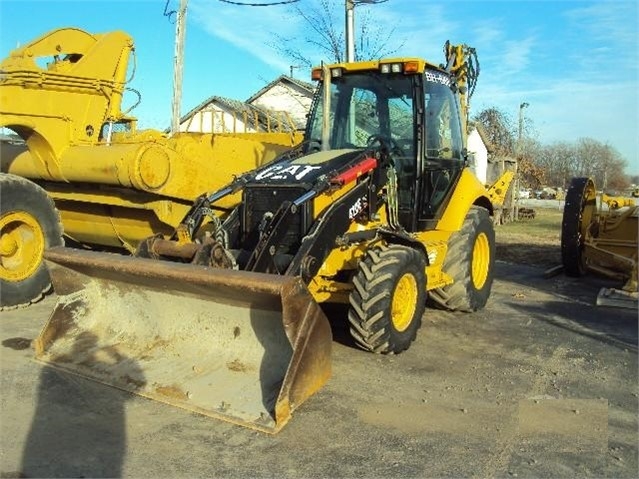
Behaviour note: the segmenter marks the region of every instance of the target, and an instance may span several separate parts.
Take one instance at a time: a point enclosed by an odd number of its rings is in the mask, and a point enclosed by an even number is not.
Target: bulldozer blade
[[[49,250],[44,254],[59,301],[34,344],[37,360],[57,368],[149,398],[262,431],[275,434],[290,419],[292,411],[323,386],[330,376],[332,337],[328,320],[300,278],[229,270],[58,247]]]

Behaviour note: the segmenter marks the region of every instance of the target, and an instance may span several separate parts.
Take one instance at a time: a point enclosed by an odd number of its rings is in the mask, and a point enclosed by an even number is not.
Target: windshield
[[[379,145],[380,140],[386,143],[389,148],[401,150],[406,156],[411,155],[414,150],[414,122],[412,77],[401,74],[382,74],[378,72],[361,72],[331,79],[330,120],[330,149],[357,148]],[[324,108],[323,98],[319,98],[310,118],[306,139],[320,143],[322,136],[322,120]]]

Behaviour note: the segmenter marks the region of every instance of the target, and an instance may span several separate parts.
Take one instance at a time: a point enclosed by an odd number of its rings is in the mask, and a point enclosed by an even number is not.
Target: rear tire
[[[358,346],[373,353],[386,354],[399,353],[407,349],[414,340],[421,325],[425,307],[426,291],[425,260],[423,254],[409,247],[394,245],[371,249],[360,263],[358,272],[353,279],[354,288],[349,297],[350,307],[348,315],[351,334]]]
[[[28,305],[41,299],[51,288],[50,278],[43,259],[44,250],[51,247],[63,245],[62,230],[59,213],[51,199],[43,189],[27,179],[13,175],[0,173],[0,310]]]
[[[487,210],[481,207],[472,206],[468,213],[461,229],[450,236],[448,250],[443,267],[443,271],[453,277],[454,283],[431,291],[430,297],[437,305],[452,311],[472,312],[484,308],[490,295],[494,276],[495,248],[495,234],[493,224]]]

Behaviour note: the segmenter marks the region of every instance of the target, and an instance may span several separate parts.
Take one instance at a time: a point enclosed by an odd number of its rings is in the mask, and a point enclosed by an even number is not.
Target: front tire
[[[414,340],[421,323],[425,308],[426,290],[425,261],[424,256],[421,252],[405,246],[394,245],[369,250],[359,265],[358,272],[353,279],[354,288],[349,297],[350,307],[348,315],[351,334],[357,345],[366,350],[381,354],[395,354],[406,350]]]
[[[62,230],[59,213],[51,199],[43,189],[27,179],[13,175],[0,173],[0,309],[7,309],[20,306],[25,306],[41,299],[52,288],[49,275],[43,260],[44,251],[50,247],[63,245]]]
[[[495,234],[493,224],[488,212],[485,208],[473,206],[469,211],[460,230],[452,234],[449,241],[448,251],[443,266],[443,271],[453,277],[454,283],[431,291],[430,298],[441,307],[453,311],[471,312],[484,308],[490,295],[494,276],[495,246]]]

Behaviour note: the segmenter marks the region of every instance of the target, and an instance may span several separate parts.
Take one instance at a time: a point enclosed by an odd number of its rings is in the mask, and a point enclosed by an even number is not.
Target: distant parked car
[[[535,191],[535,197],[538,199],[555,199],[557,195],[557,191],[554,189],[549,187],[545,187],[540,190]]]
[[[525,189],[521,189],[518,193],[518,198],[521,199],[529,199],[531,196],[530,190]]]

